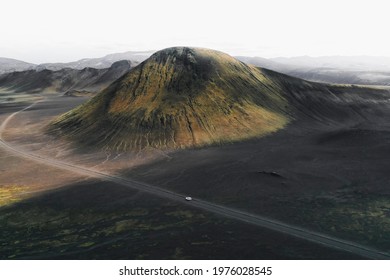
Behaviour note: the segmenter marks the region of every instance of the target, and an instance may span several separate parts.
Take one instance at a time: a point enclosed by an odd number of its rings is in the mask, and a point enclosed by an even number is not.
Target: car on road
[[[192,201],[192,197],[188,196],[186,196],[185,199],[187,201]]]

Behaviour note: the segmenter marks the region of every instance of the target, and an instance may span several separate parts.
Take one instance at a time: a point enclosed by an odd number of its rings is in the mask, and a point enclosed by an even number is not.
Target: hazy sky
[[[87,57],[98,57],[110,53],[134,50],[155,50],[172,46],[198,46],[218,49],[233,55],[243,55],[268,57],[308,55],[312,56],[331,55],[367,55],[390,56],[390,38],[389,34],[390,20],[390,1],[371,0],[367,1],[328,0],[324,1],[306,0],[252,0],[225,1],[211,0],[183,1],[171,0],[166,1],[146,0],[135,1],[127,0],[91,1],[83,0],[0,0],[1,13],[0,18],[0,57],[11,57],[35,63],[69,61]]]

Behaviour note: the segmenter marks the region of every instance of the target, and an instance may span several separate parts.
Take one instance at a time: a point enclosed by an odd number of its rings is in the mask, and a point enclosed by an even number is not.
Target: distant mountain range
[[[348,71],[390,71],[390,57],[362,56],[328,56],[316,57],[304,56],[295,57],[287,58],[285,57],[273,58],[272,61],[288,66],[298,68],[327,68],[338,69]]]
[[[36,66],[35,64],[29,63],[22,61],[14,59],[0,57],[0,74],[13,72],[17,71],[21,71],[30,70],[34,69]]]
[[[7,73],[0,75],[0,87],[3,91],[35,93],[36,92],[52,92],[64,93],[67,95],[75,95],[95,93],[106,87],[129,71],[132,66],[131,61],[123,60],[114,63],[108,68],[102,69],[98,69],[87,67],[81,70],[77,69],[65,68],[55,71],[44,69],[40,71],[33,70],[29,70],[17,72]]]
[[[310,81],[327,83],[340,84],[378,85],[385,86],[390,86],[390,57],[354,56],[332,56],[316,57],[302,56],[289,58],[282,57],[269,59],[258,57],[236,57],[243,62],[289,75]]]
[[[250,64],[307,80],[318,82],[342,84],[350,84],[373,85],[390,86],[390,57],[358,56],[332,56],[314,57],[304,56],[287,58],[281,57],[268,59],[260,57],[237,56],[236,58],[248,64]],[[133,67],[150,57],[153,51],[135,52],[129,51],[129,52],[110,54],[100,58],[89,58],[67,63],[47,63],[38,65],[8,58],[0,58],[0,74],[18,71],[34,70],[37,71],[48,70],[57,71],[67,68],[82,70],[87,67],[98,69],[103,69],[108,68],[115,62],[122,60],[128,60]]]
[[[34,70],[39,71],[46,70],[44,69],[55,71],[61,70],[65,68],[77,69],[79,70],[83,69],[87,67],[98,69],[103,69],[111,67],[112,64],[118,61],[125,60],[130,61],[133,66],[137,65],[149,57],[154,51],[135,52],[129,51],[129,52],[110,54],[103,57],[97,58],[87,58],[72,62],[64,63],[54,63],[34,64],[21,61],[15,59],[5,58],[0,58],[0,74],[13,72],[18,71]]]
[[[79,70],[83,69],[87,67],[99,69],[109,68],[114,63],[118,61],[125,60],[130,61],[133,67],[139,64],[143,61],[147,59],[153,53],[152,51],[138,52],[133,52],[129,51],[129,52],[110,54],[100,58],[88,58],[79,60],[74,62],[64,63],[49,63],[41,64],[37,66],[37,70],[46,69],[55,71],[60,70],[66,68],[79,69]]]

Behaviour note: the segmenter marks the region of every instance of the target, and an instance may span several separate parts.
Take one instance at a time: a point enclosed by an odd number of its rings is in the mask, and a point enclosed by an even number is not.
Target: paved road
[[[343,240],[309,230],[286,224],[285,223],[220,205],[197,199],[187,202],[184,195],[174,192],[152,185],[119,176],[93,170],[82,166],[78,166],[70,163],[40,156],[20,149],[8,143],[3,139],[2,135],[8,124],[16,114],[29,109],[43,100],[39,100],[23,109],[12,114],[5,119],[0,127],[0,147],[10,152],[23,158],[79,174],[117,183],[128,187],[182,203],[204,210],[230,218],[252,224],[289,235],[302,239],[329,247],[348,252],[370,259],[390,259],[390,254],[383,252],[351,242]]]

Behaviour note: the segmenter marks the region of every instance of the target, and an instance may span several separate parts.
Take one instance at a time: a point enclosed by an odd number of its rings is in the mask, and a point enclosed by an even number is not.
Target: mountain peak
[[[241,62],[227,54],[219,51],[205,48],[193,47],[170,47],[172,48],[167,48],[154,53],[150,58],[151,59],[161,63],[166,62],[181,62],[186,64],[190,64],[203,63],[207,60],[214,60],[219,61],[224,60],[236,63],[241,63]],[[169,60],[173,58],[173,61]]]

